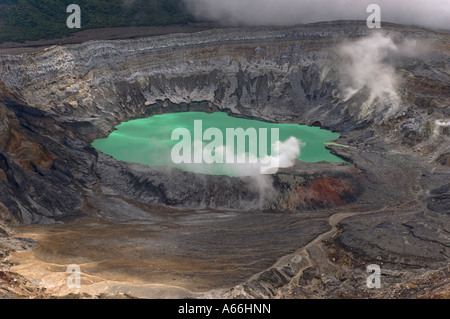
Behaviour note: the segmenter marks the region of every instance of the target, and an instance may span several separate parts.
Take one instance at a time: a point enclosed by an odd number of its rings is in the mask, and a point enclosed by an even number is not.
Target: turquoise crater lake
[[[117,159],[122,161],[139,163],[151,166],[175,167],[193,172],[215,175],[240,176],[257,175],[257,171],[248,163],[250,156],[245,164],[230,163],[230,161],[216,162],[209,164],[200,158],[201,162],[195,162],[195,153],[199,151],[203,154],[202,150],[212,142],[219,139],[216,135],[204,138],[203,133],[210,128],[215,128],[215,132],[222,132],[223,141],[221,137],[219,142],[227,147],[227,129],[250,129],[259,133],[258,142],[247,138],[245,145],[245,154],[261,160],[264,154],[272,156],[272,133],[276,128],[279,135],[280,146],[278,156],[283,159],[281,163],[292,163],[297,160],[305,162],[343,162],[342,159],[330,153],[325,144],[338,138],[340,134],[314,127],[294,124],[278,124],[232,117],[220,112],[210,114],[201,112],[186,112],[159,115],[125,122],[119,125],[107,138],[95,140],[92,145],[96,149]],[[174,148],[186,141],[179,136],[173,138],[172,133],[177,129],[184,129],[190,133],[192,147],[188,153],[180,151],[180,154],[192,159],[192,163],[176,163],[173,156]],[[264,139],[260,132],[267,132],[267,144],[266,153],[262,153]],[[194,127],[194,123],[198,123],[201,121],[203,132],[199,134],[198,125]],[[235,139],[234,152],[238,153],[238,140]],[[211,155],[219,155],[219,148],[212,150]],[[251,144],[259,144],[253,148]]]

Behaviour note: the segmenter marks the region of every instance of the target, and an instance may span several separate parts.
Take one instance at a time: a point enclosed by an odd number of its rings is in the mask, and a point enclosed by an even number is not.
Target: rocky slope
[[[219,29],[190,34],[177,34],[133,40],[95,41],[74,45],[50,47],[38,52],[18,55],[0,54],[0,148],[0,209],[5,223],[46,224],[86,218],[116,216],[113,222],[120,224],[126,216],[146,212],[145,220],[150,223],[159,209],[149,205],[162,205],[186,209],[210,209],[280,213],[279,226],[293,222],[289,218],[303,219],[310,210],[325,224],[308,234],[295,247],[274,245],[263,258],[257,254],[250,272],[236,271],[230,282],[212,282],[201,289],[193,289],[195,281],[185,281],[177,287],[187,287],[201,296],[280,297],[411,296],[448,296],[449,216],[450,207],[448,158],[450,153],[448,122],[450,106],[449,34],[385,24],[383,29],[396,39],[426,40],[433,44],[424,55],[387,59],[402,80],[397,93],[402,102],[395,106],[375,101],[369,105],[370,93],[365,85],[348,97],[343,93],[341,66],[346,62],[336,49],[343,39],[361,39],[374,32],[358,22],[337,22],[280,28]],[[257,179],[208,176],[119,162],[93,149],[90,144],[94,139],[106,136],[119,122],[155,114],[190,110],[225,111],[236,116],[286,123],[318,125],[343,133],[338,142],[349,147],[330,146],[333,151],[353,164],[298,164],[275,175]],[[222,240],[207,246],[199,243],[184,247],[195,258],[208,259],[202,248],[248,259],[248,252],[271,244],[274,236],[243,234],[241,240],[246,252],[227,251],[221,244],[236,234],[224,231]],[[365,264],[378,263],[387,269],[385,287],[375,292],[364,289]],[[51,263],[52,256],[41,251],[56,249],[39,235],[37,260]],[[182,242],[182,235],[175,231],[167,242]],[[259,229],[256,220],[248,220],[247,229]],[[225,229],[240,229],[236,218]],[[124,200],[129,204],[113,205],[112,198]],[[199,220],[203,227],[211,227],[209,220]],[[79,258],[85,253],[73,251],[72,258]],[[434,278],[432,284],[421,286],[427,278]],[[210,276],[191,266],[197,275]],[[199,232],[192,231],[193,238],[202,238]],[[171,257],[186,258],[173,251]],[[286,231],[283,241],[293,237]],[[201,267],[215,269],[212,263]]]

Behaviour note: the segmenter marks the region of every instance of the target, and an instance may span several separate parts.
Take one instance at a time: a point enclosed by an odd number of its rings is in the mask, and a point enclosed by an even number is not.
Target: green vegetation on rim
[[[109,27],[148,26],[158,26],[174,24],[182,24],[195,21],[194,17],[187,13],[181,0],[52,0],[0,0],[0,43],[8,41],[21,42],[29,40],[35,40],[64,37],[81,30]],[[82,11],[82,29],[69,29],[66,25],[66,19],[70,14],[66,12],[67,6],[73,3],[78,4]]]

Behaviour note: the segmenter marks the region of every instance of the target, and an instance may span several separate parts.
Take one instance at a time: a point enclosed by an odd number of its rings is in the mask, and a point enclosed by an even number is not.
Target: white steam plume
[[[403,24],[446,29],[450,29],[450,7],[449,0],[368,0],[184,0],[190,11],[199,18],[217,21],[225,24],[246,25],[290,25],[323,21],[344,20],[366,20],[370,14],[367,10],[368,5],[373,3],[380,5],[382,21]]]
[[[290,137],[290,138],[283,142],[279,141],[275,143],[278,144],[271,148],[279,150],[279,155],[272,156],[267,156],[261,160],[265,163],[277,163],[278,168],[285,168],[292,167],[299,156],[301,152],[301,148],[305,146],[306,144],[298,139],[294,137]],[[264,172],[269,172],[272,170],[268,167]]]
[[[396,41],[389,35],[379,32],[375,32],[368,36],[354,41],[347,41],[343,43],[337,48],[337,52],[341,59],[339,66],[341,90],[344,96],[344,100],[347,100],[362,89],[367,88],[370,96],[363,106],[362,115],[366,115],[375,111],[380,112],[385,110],[384,117],[386,118],[394,114],[399,108],[401,101],[398,88],[401,83],[401,79],[393,63],[396,59],[408,57],[419,56],[426,53],[429,46],[417,40],[404,39]]]
[[[301,148],[305,146],[305,143],[294,137],[291,137],[283,142],[279,141],[275,143],[278,145],[272,145],[272,150],[277,149],[280,151],[275,155],[267,155],[263,158],[259,159],[255,155],[247,153],[237,154],[235,156],[235,162],[223,164],[222,170],[226,174],[232,176],[257,176],[262,174],[268,174],[272,171],[270,163],[277,163],[277,168],[285,168],[292,167],[299,156],[301,152]],[[215,159],[205,159],[204,164],[182,164],[181,166],[188,170],[198,173],[212,174],[218,170],[217,164],[206,164],[207,160],[212,163]],[[228,151],[234,154],[234,150],[228,148],[225,144],[224,146],[215,148],[215,152],[216,156],[224,158]],[[193,143],[200,143],[200,147],[202,145],[202,141],[196,141]]]

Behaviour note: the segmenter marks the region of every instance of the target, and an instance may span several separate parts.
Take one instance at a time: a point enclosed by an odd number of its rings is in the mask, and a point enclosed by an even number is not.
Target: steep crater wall
[[[295,167],[266,180],[262,188],[249,179],[203,176],[172,170],[142,167],[116,161],[93,150],[89,145],[94,139],[107,136],[119,122],[162,113],[184,111],[225,111],[235,116],[285,123],[313,124],[350,134],[361,131],[355,138],[361,140],[383,131],[373,127],[386,120],[381,113],[364,114],[359,105],[367,100],[367,91],[363,89],[348,100],[344,100],[339,85],[338,58],[334,49],[338,38],[344,35],[356,38],[367,35],[370,31],[359,23],[343,22],[331,29],[326,23],[286,28],[248,28],[205,31],[197,34],[181,34],[134,40],[88,42],[83,44],[48,48],[38,53],[18,55],[1,55],[2,65],[0,76],[4,89],[1,101],[18,123],[19,133],[35,141],[42,153],[48,152],[49,163],[43,165],[24,165],[22,159],[8,147],[15,135],[11,123],[4,120],[5,133],[3,171],[9,182],[4,185],[15,216],[22,221],[39,222],[81,214],[85,209],[86,197],[102,194],[118,195],[148,203],[160,203],[175,206],[283,210],[310,209],[338,206],[353,202],[362,190],[362,172],[357,168],[341,164]],[[398,128],[408,122],[408,116],[416,120],[424,104],[428,105],[442,91],[420,86],[413,107],[412,113],[393,120]],[[40,184],[41,179],[52,185],[65,181],[71,186],[63,186],[61,191],[72,190],[64,196],[77,202],[67,208],[45,191],[33,196],[18,196],[32,189],[48,189]],[[425,77],[431,82],[439,80],[435,72],[424,72],[422,66],[408,60],[401,67],[410,74],[411,86]],[[390,31],[415,37],[440,37],[433,33],[388,25]],[[20,174],[37,178],[22,177],[19,189],[12,186]],[[431,57],[428,66],[433,69],[437,62]],[[407,86],[404,91],[409,98],[412,93]],[[421,136],[420,122],[418,132]]]

